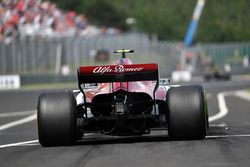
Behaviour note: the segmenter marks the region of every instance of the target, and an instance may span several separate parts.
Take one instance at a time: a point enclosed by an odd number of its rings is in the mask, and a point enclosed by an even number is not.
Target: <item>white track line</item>
[[[32,114],[36,112],[36,110],[31,110],[33,111],[26,111],[14,112],[4,113],[0,113],[0,118],[6,117],[10,117],[21,116]]]
[[[218,93],[217,97],[218,101],[219,111],[218,113],[214,115],[209,117],[209,122],[212,122],[222,118],[223,117],[227,115],[228,111],[228,109],[226,105],[225,99],[225,95],[228,95],[227,92],[222,92]]]
[[[226,105],[225,98],[227,96],[236,96],[242,99],[250,101],[250,96],[249,94],[244,91],[246,90],[239,90],[235,91],[231,91],[223,92],[218,93],[217,98],[218,99],[219,113],[218,113],[214,115],[209,117],[209,122],[211,122],[215,121],[224,117],[228,114],[228,109]]]
[[[4,148],[8,147],[19,146],[24,145],[37,143],[39,141],[37,140],[30,140],[32,141],[28,141],[22,142],[14,143],[2,145],[0,145],[0,148]]]
[[[247,91],[242,90],[241,91],[237,91],[236,90],[235,95],[240,98],[245,100],[250,101],[250,93],[245,92]]]
[[[214,127],[227,128],[227,124],[225,123],[215,124],[211,124],[210,122],[209,127]]]
[[[210,136],[206,136],[206,138],[225,138],[238,137],[250,137],[250,134],[237,134],[239,135],[236,134],[234,135],[216,135]]]
[[[15,121],[13,121],[3,125],[0,125],[0,131],[13,127],[23,124],[30,122],[36,119],[36,114],[33,114],[29,116]]]

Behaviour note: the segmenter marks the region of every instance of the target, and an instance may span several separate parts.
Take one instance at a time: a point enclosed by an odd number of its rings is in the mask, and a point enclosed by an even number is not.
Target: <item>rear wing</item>
[[[84,98],[84,104],[86,104],[86,96],[84,91],[81,85],[87,83],[105,83],[120,82],[141,81],[155,80],[156,84],[153,91],[154,109],[156,114],[156,104],[155,97],[156,91],[159,85],[159,80],[158,65],[156,64],[133,64],[129,65],[120,65],[98,66],[84,66],[80,67],[77,71],[78,75],[78,85],[80,90],[83,94]],[[87,116],[87,109],[85,106],[85,113]]]
[[[80,85],[84,83],[99,83],[116,82],[120,82],[141,81],[154,80],[158,81],[159,79],[158,66],[157,64],[133,64],[129,65],[119,65],[99,66],[85,66],[79,67],[78,72],[78,84]]]

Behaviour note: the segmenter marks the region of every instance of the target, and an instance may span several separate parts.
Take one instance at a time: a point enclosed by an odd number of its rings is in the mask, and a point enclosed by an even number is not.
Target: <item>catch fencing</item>
[[[12,74],[37,75],[41,74],[50,75],[76,75],[76,69],[81,65],[91,65],[96,64],[95,59],[96,52],[99,50],[107,50],[110,54],[110,61],[107,63],[112,63],[118,57],[111,52],[118,49],[135,49],[135,55],[127,55],[136,63],[150,63],[154,62],[159,64],[161,75],[168,75],[180,65],[183,68],[189,63],[191,64],[193,72],[199,72],[205,65],[207,60],[214,61],[214,63],[222,67],[226,64],[229,64],[233,67],[238,67],[231,69],[243,70],[248,67],[250,52],[250,43],[199,44],[194,47],[187,49],[184,47],[182,42],[165,42],[156,40],[152,40],[145,34],[132,33],[113,36],[83,37],[41,38],[33,37],[19,38],[15,38],[10,42],[0,42],[0,74]],[[187,61],[185,59],[184,64],[181,64],[181,60],[183,56],[186,57],[191,57],[191,63]]]

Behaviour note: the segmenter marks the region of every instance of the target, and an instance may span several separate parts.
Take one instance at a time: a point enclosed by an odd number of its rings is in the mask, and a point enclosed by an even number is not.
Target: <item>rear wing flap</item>
[[[80,85],[86,83],[101,83],[116,82],[120,82],[141,81],[154,80],[158,81],[159,79],[158,66],[157,64],[133,64],[129,65],[119,65],[99,66],[85,66],[79,67],[78,72],[78,84]]]

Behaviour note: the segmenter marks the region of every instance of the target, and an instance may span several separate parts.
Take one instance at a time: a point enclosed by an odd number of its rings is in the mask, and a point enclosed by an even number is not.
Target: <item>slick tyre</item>
[[[170,139],[179,140],[190,140],[203,139],[206,135],[208,124],[207,105],[205,95],[202,86],[181,86],[179,87],[173,87],[169,89],[167,96],[168,118],[168,131]]]
[[[76,101],[72,93],[62,92],[56,93],[47,93],[40,95],[37,110],[38,108],[37,117],[38,135],[39,141],[42,146],[52,146],[67,145],[71,145],[75,143],[77,135],[76,134],[76,114],[75,110],[76,106]]]

